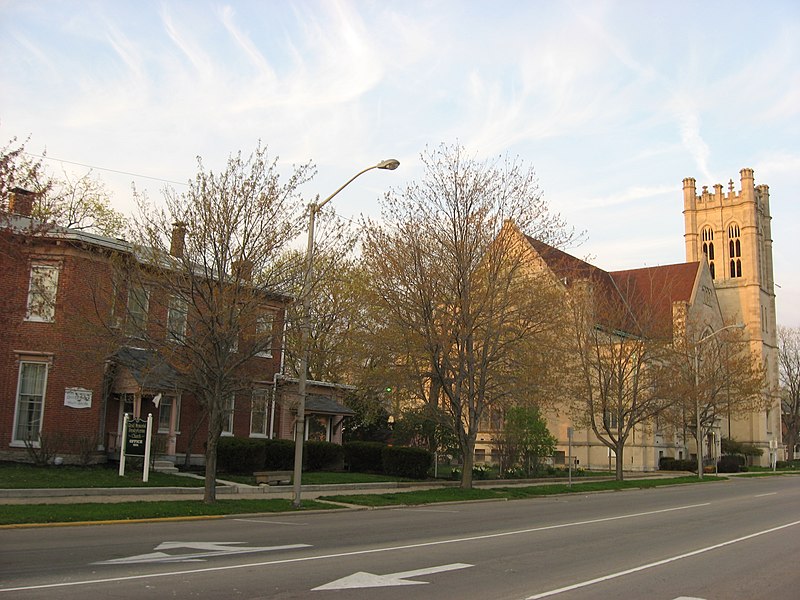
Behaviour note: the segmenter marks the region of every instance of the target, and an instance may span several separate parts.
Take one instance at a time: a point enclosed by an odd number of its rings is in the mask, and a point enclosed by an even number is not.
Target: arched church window
[[[703,242],[702,248],[709,266],[709,268],[712,279],[715,279],[715,269],[714,262],[715,256],[713,239],[714,237],[713,228],[707,226],[702,229],[701,235]]]
[[[729,269],[731,278],[737,278],[742,277],[741,258],[741,253],[740,228],[736,223],[728,225],[729,248],[730,262]]]

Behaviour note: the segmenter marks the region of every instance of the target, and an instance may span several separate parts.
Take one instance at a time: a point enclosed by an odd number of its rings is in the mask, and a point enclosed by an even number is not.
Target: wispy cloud
[[[668,186],[634,186],[617,193],[601,197],[588,198],[588,199],[581,201],[574,202],[574,210],[580,210],[600,208],[608,208],[618,206],[649,199],[656,197],[675,193],[676,186],[670,185]]]
[[[267,60],[250,38],[250,37],[240,30],[235,20],[236,14],[234,10],[231,6],[224,6],[220,11],[220,15],[222,22],[227,30],[238,46],[256,69],[260,77],[272,82],[275,80],[275,72]]]

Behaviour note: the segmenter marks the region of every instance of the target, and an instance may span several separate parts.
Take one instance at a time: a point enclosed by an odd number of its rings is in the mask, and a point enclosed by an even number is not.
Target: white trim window
[[[158,425],[158,433],[169,433],[170,427],[171,414],[174,406],[176,411],[175,420],[175,433],[180,433],[180,399],[173,396],[162,396],[159,404]]]
[[[223,410],[223,421],[222,436],[231,436],[235,433],[233,432],[234,424],[235,395],[230,395],[226,400]]]
[[[149,292],[144,286],[138,285],[134,285],[129,288],[128,293],[127,309],[128,315],[127,325],[129,334],[135,336],[141,336],[146,329],[149,306]]]
[[[31,266],[28,299],[27,303],[26,320],[36,322],[54,322],[55,318],[56,299],[58,286],[59,268],[53,265],[34,264]]]
[[[332,441],[332,417],[327,415],[319,415],[314,414],[306,416],[305,440],[324,441]]]
[[[255,354],[259,357],[271,358],[273,355],[274,331],[273,333],[275,317],[274,312],[266,312],[258,317],[256,323],[256,342],[262,350]]]
[[[38,447],[42,428],[45,395],[48,371],[48,363],[42,362],[20,361],[15,413],[13,441],[11,445],[22,445],[30,443]]]
[[[188,308],[188,302],[183,297],[177,296],[171,296],[169,304],[167,318],[167,340],[176,343],[181,343],[185,341],[186,335]]]
[[[250,437],[267,437],[268,413],[268,403],[269,397],[268,390],[264,389],[258,389],[253,391],[251,401],[251,412]]]

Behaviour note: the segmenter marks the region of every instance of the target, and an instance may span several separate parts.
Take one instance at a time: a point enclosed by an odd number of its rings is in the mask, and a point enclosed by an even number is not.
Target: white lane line
[[[144,579],[223,571],[246,568],[305,562],[404,550],[505,537],[537,532],[620,520],[666,513],[708,506],[710,503],[696,504],[596,519],[489,534],[449,539],[420,543],[322,555],[241,564],[179,571],[144,574],[120,577],[27,586],[11,588],[0,588],[0,593],[40,589],[49,589],[105,583],[139,580]]]
[[[527,597],[525,600],[537,600],[557,595],[569,591],[582,588],[613,579],[659,566],[694,556],[730,545],[734,544],[800,524],[800,520],[796,521],[717,544],[658,561],[586,581]]]
[[[777,495],[777,492],[774,492],[770,493],[766,493],[753,496],[757,498],[768,496]]]

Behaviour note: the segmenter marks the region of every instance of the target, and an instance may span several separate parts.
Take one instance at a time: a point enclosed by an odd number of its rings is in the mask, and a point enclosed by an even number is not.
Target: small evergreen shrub
[[[736,455],[723,455],[718,462],[717,469],[719,473],[735,473],[739,472],[742,465],[742,461],[743,457]]]
[[[374,473],[379,473],[383,472],[382,451],[387,445],[381,442],[359,441],[346,442],[343,446],[345,459],[351,472]]]
[[[433,456],[431,452],[422,448],[386,446],[382,451],[383,472],[390,475],[414,479],[425,479],[432,464]]]
[[[329,442],[319,441],[307,441],[304,445],[304,466],[309,471],[338,470],[342,468],[344,457],[344,450],[341,445]]]

